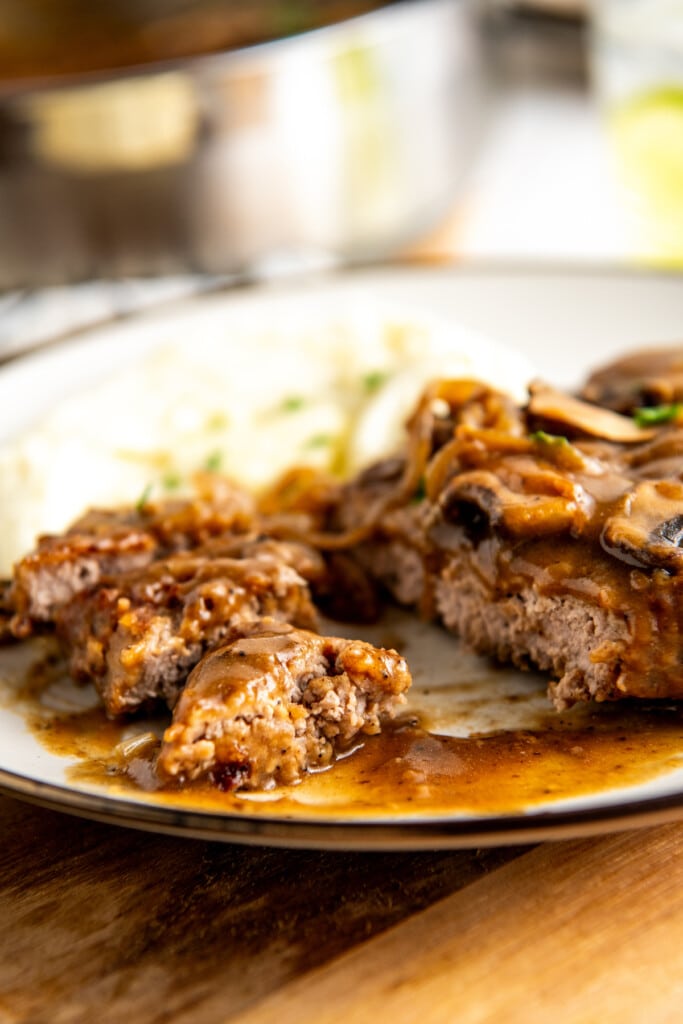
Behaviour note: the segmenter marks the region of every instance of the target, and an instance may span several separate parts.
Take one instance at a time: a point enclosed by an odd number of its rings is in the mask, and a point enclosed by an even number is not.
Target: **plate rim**
[[[419,821],[330,821],[299,817],[256,815],[204,811],[200,808],[188,810],[63,786],[0,769],[0,794],[52,810],[112,825],[194,839],[285,848],[391,852],[432,849],[458,849],[535,843],[549,840],[574,839],[663,824],[683,818],[683,789],[677,793],[582,809],[479,816],[430,818]]]
[[[293,848],[360,850],[456,849],[522,843],[592,835],[657,824],[683,817],[683,785],[675,792],[571,810],[531,809],[514,814],[432,817],[415,821],[337,820],[211,812],[199,808],[187,809],[125,798],[52,782],[0,767],[0,793],[54,810],[108,823],[189,838]],[[155,323],[233,298],[251,305],[259,296],[286,301],[294,295],[304,295],[309,288],[337,298],[351,285],[410,277],[439,280],[445,288],[456,278],[497,278],[497,268],[374,264],[267,284],[243,287],[229,284],[165,301],[145,309],[84,326],[50,339],[0,365],[0,374],[23,377],[62,357],[61,349],[78,350],[91,334],[95,342],[110,332],[134,328],[154,330]],[[578,282],[600,278],[631,280],[636,275],[654,281],[670,281],[675,275],[660,272],[634,275],[627,268],[595,274],[593,268],[577,267],[566,268],[504,267],[503,274],[522,279],[563,278]],[[419,301],[407,299],[408,306],[419,306]]]

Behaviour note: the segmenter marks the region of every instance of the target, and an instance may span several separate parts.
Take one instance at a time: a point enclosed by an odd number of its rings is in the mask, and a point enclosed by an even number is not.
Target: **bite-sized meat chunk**
[[[51,622],[76,594],[92,589],[104,578],[142,568],[168,553],[190,549],[214,537],[249,530],[253,522],[253,500],[222,478],[204,475],[198,478],[196,495],[190,499],[143,503],[139,506],[114,510],[92,510],[79,519],[63,535],[47,535],[40,538],[36,548],[16,565],[10,598],[14,611],[12,627],[15,636],[22,637],[30,633],[33,623]]]
[[[380,613],[380,604],[375,583],[348,552],[321,552],[305,542],[269,536],[272,521],[265,519],[260,522],[261,531],[255,533],[215,539],[202,547],[199,552],[209,557],[247,557],[254,551],[264,554],[270,551],[274,557],[292,567],[309,585],[315,604],[323,614],[341,621],[362,623],[375,622]],[[274,529],[286,526],[279,516]]]
[[[582,397],[590,402],[629,414],[639,408],[666,405],[683,402],[683,346],[647,348],[618,359],[598,369],[589,378],[582,389]]]
[[[360,641],[321,636],[283,624],[265,622],[254,625],[251,635],[220,647],[207,654],[192,672],[175,708],[172,725],[166,730],[157,766],[161,778],[181,782],[207,777],[223,789],[264,787],[297,783],[308,770],[328,766],[336,754],[347,750],[359,736],[379,733],[382,719],[393,715],[411,681],[405,661],[393,650],[378,649]]]
[[[19,637],[29,634],[33,622],[51,622],[62,607],[69,603],[75,594],[93,587],[102,577],[143,567],[153,559],[158,547],[154,538],[131,513],[118,514],[92,511],[76,523],[63,535],[47,535],[40,538],[36,549],[21,560],[15,567],[13,589],[11,598],[15,611],[14,632]]]
[[[155,561],[143,570],[122,574],[93,592],[81,593],[60,611],[56,629],[67,653],[71,674],[77,679],[94,681],[109,715],[114,716],[135,710],[143,702],[160,698],[172,705],[190,670],[210,647],[242,635],[246,624],[267,615],[309,628],[315,628],[316,615],[306,582],[292,566],[303,559],[301,544],[250,540],[231,557],[217,553],[214,546]]]

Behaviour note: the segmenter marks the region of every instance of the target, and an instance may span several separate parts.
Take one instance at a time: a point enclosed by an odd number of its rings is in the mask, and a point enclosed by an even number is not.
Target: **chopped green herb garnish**
[[[385,382],[388,376],[385,372],[377,370],[370,372],[363,377],[363,385],[366,392],[371,394],[377,391]]]
[[[150,483],[145,487],[136,504],[135,508],[138,513],[142,513],[145,507],[148,503],[154,486]]]
[[[313,435],[305,444],[305,448],[310,449],[319,448],[327,446],[333,441],[329,434],[322,434]]]
[[[305,404],[305,399],[300,396],[293,395],[285,398],[281,405],[281,411],[289,413],[299,411]]]
[[[556,447],[563,447],[569,445],[569,441],[565,436],[559,435],[553,435],[541,430],[529,434],[530,440],[539,443]]]
[[[644,427],[658,425],[676,420],[683,410],[683,408],[680,403],[671,403],[650,407],[644,407],[636,409],[633,416],[637,426]]]
[[[204,466],[205,469],[210,472],[218,472],[222,466],[223,456],[221,451],[215,451],[207,457]]]
[[[228,424],[228,418],[223,412],[215,412],[208,417],[206,425],[208,430],[215,431],[224,429]]]
[[[416,504],[420,502],[426,498],[426,482],[423,476],[418,483],[416,489],[411,498],[411,503]]]
[[[181,486],[182,480],[181,476],[177,473],[169,472],[163,477],[162,481],[163,487],[167,490],[176,490]]]

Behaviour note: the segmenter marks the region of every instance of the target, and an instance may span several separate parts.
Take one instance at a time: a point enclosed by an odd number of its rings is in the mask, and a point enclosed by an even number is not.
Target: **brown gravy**
[[[152,765],[159,744],[150,743],[139,755],[122,759],[119,744],[150,729],[149,721],[110,721],[99,706],[72,713],[50,711],[42,701],[48,690],[62,677],[63,667],[50,648],[10,689],[7,702],[19,710],[32,733],[50,753],[78,762],[67,769],[67,779],[78,788],[96,786],[113,796],[139,798],[179,808],[286,818],[351,819],[469,814],[512,814],[567,798],[584,796],[647,782],[683,764],[683,704],[627,701],[594,705],[579,705],[561,714],[540,703],[533,693],[505,693],[504,673],[494,668],[486,674],[511,714],[516,702],[526,703],[525,728],[493,731],[464,738],[429,732],[428,690],[415,689],[415,705],[425,704],[425,713],[405,715],[387,726],[381,736],[367,737],[329,769],[310,774],[302,784],[255,794],[222,793],[206,783],[190,785],[182,789],[157,788]],[[486,676],[476,678],[482,664],[475,660],[458,686],[471,706],[486,685]],[[171,719],[157,715],[151,726],[158,736]],[[448,687],[438,687],[448,703]],[[432,718],[432,729],[439,729],[439,719]]]
[[[222,793],[205,784],[178,790],[158,789],[148,795],[155,802],[202,810],[300,817],[357,817],[465,813],[513,813],[552,801],[645,782],[681,764],[683,753],[683,710],[676,707],[627,708],[608,707],[559,717],[552,727],[459,738],[431,734],[409,719],[391,724],[379,737],[370,737],[330,769],[310,775],[300,786],[279,789],[256,797]],[[151,760],[133,759],[127,771],[112,753],[124,730],[120,724],[111,722],[97,709],[77,714],[59,716],[48,722],[36,715],[32,720],[32,730],[46,748],[57,755],[79,759],[79,763],[67,771],[72,783],[103,785],[115,796],[141,795],[145,791],[138,781],[151,779]]]

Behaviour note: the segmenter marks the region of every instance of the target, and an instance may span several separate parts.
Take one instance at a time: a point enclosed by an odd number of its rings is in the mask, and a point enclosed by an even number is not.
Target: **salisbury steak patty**
[[[558,707],[589,699],[683,697],[683,497],[683,430],[673,427],[644,431],[629,419],[537,386],[512,430],[456,426],[453,437],[434,457],[427,470],[427,523],[430,575],[438,616],[477,650],[523,667],[535,666],[554,675],[549,691]]]
[[[292,565],[304,560],[304,546],[285,542],[245,541],[241,554],[228,557],[217,552],[214,545],[156,561],[141,571],[121,574],[98,589],[77,595],[59,614],[56,629],[69,657],[70,671],[76,679],[94,681],[110,716],[134,710],[143,702],[160,697],[172,705],[190,670],[210,647],[242,635],[247,624],[267,615],[313,629],[317,618],[307,584]],[[305,565],[316,562],[314,551]]]
[[[142,568],[157,559],[173,552],[187,550],[207,542],[210,538],[246,532],[253,524],[253,502],[249,497],[222,478],[209,474],[197,476],[195,494],[191,499],[156,502],[141,502],[137,506],[111,510],[91,510],[75,522],[64,534],[41,536],[35,549],[16,564],[10,598],[14,611],[12,629],[16,637],[28,636],[34,623],[50,623],[76,594],[93,589],[104,578]]]
[[[160,777],[181,782],[208,776],[222,788],[264,788],[274,783],[293,784],[309,769],[325,767],[359,735],[379,733],[381,718],[392,715],[411,682],[406,663],[395,651],[379,649],[360,641],[326,637],[276,622],[254,623],[249,636],[222,646],[207,654],[192,672],[175,708],[173,724],[166,730],[158,763]]]
[[[539,383],[532,384],[525,407],[477,381],[438,381],[427,390],[409,424],[405,456],[373,466],[341,492],[336,524],[352,545],[355,556],[401,603],[418,604],[480,652],[525,668],[533,666],[553,674],[549,693],[559,708],[580,700],[683,697],[683,421],[674,408],[660,425],[659,412],[646,423],[574,398]],[[353,528],[354,517],[367,524],[361,536]]]
[[[624,695],[620,690],[622,656],[631,642],[627,616],[572,595],[545,594],[533,585],[508,592],[497,593],[483,582],[481,570],[485,567],[473,551],[467,557],[464,551],[447,562],[435,584],[435,602],[438,614],[446,627],[466,639],[476,651],[524,669],[535,667],[553,675],[548,692],[559,709],[581,700],[617,698]],[[650,679],[649,695],[654,696]]]

